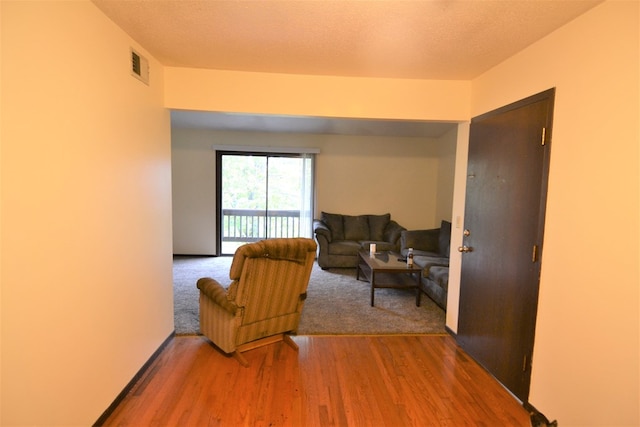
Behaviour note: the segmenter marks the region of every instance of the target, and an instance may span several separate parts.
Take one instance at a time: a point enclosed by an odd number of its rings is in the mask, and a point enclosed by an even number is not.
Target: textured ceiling
[[[425,0],[401,1],[391,0],[363,1],[303,0],[282,1],[276,0],[245,1],[205,0],[92,0],[100,9],[161,63],[167,66],[274,73],[420,79],[470,80],[474,78],[598,4],[603,0]]]
[[[295,74],[432,79],[472,79],[561,26],[600,2],[583,0],[500,0],[356,1],[300,1],[126,0],[92,0],[100,9],[163,64],[169,66]]]

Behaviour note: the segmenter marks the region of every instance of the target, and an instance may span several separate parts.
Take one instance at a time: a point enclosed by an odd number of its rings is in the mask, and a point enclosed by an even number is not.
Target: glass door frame
[[[311,163],[309,177],[311,181],[309,191],[308,199],[302,200],[305,208],[301,207],[299,217],[299,226],[300,234],[312,238],[312,225],[315,203],[315,153],[303,152],[268,151],[232,150],[216,150],[216,208],[215,212],[216,218],[216,251],[220,256],[234,255],[228,252],[223,253],[224,224],[223,205],[223,156],[230,156],[265,157],[267,160],[272,157],[308,159]],[[265,222],[268,218],[268,207],[265,214]],[[267,229],[265,225],[265,233]],[[303,226],[305,230],[303,233]]]

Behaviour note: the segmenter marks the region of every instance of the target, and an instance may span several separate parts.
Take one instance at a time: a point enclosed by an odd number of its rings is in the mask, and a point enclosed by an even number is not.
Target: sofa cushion
[[[445,257],[449,257],[450,250],[451,232],[451,223],[443,220],[441,224],[439,236],[439,251],[440,255]]]
[[[430,229],[426,230],[406,230],[401,233],[401,245],[403,249],[413,248],[416,251],[433,252],[438,254],[438,242],[440,230],[438,229]]]
[[[448,290],[449,268],[440,266],[435,266],[430,269],[429,275],[427,277],[441,287],[446,291]]]
[[[367,215],[368,219],[369,231],[369,239],[376,241],[384,241],[384,232],[386,227],[390,220],[390,214],[385,214],[383,215]]]
[[[436,255],[437,256],[426,256],[420,255],[414,256],[414,264],[419,267],[423,269],[423,277],[428,277],[432,269],[436,267],[444,267],[448,268],[449,264],[449,258],[445,257],[441,257]]]
[[[332,235],[332,240],[345,240],[344,232],[343,215],[339,214],[335,214],[323,212],[321,212],[321,219],[327,226],[330,230]]]
[[[414,257],[419,256],[429,257],[434,258],[441,258],[441,255],[437,252],[418,250],[414,250]],[[402,252],[401,250],[403,256],[406,256],[408,252],[408,249],[402,249]]]
[[[397,243],[400,241],[401,233],[406,229],[393,220],[390,220],[388,224],[385,229],[384,234],[383,240],[394,244],[395,249],[397,250],[399,245]]]
[[[369,240],[369,225],[368,220],[366,215],[361,215],[355,216],[343,215],[344,227],[344,236],[345,240],[353,240],[357,241],[362,240]]]
[[[359,242],[349,240],[335,241],[335,240],[331,243],[329,243],[328,250],[329,255],[350,255],[352,256],[357,255],[358,251],[362,248]]]

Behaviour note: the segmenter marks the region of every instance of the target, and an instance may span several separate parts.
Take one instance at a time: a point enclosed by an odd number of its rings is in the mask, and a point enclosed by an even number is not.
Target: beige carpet
[[[368,282],[357,281],[355,277],[355,269],[340,269],[322,270],[315,264],[311,276],[307,292],[308,296],[303,311],[298,331],[298,335],[383,334],[432,334],[445,332],[445,312],[423,293],[421,307],[415,307],[415,291],[391,289],[375,289],[375,307],[370,307],[370,286]],[[231,257],[174,257],[174,285],[175,329],[177,334],[199,334],[198,307],[198,292],[195,282],[201,277],[213,277],[226,287],[230,282],[228,275]]]

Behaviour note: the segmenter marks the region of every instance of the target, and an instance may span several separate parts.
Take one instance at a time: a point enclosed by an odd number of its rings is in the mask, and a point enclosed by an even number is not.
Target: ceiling
[[[259,0],[92,0],[100,9],[164,66],[271,73],[414,79],[471,80],[595,6],[603,0],[423,0],[406,1],[388,0]],[[324,131],[346,132],[377,131],[365,125],[376,121],[355,121],[351,128],[347,119],[333,125],[325,119],[301,118],[300,124]],[[200,126],[219,126],[231,117],[225,114],[202,114],[191,118],[181,113],[171,115],[175,126],[196,123]],[[269,130],[269,116],[238,115],[233,116],[234,123],[244,120],[247,126],[258,126],[253,130]],[[402,121],[388,121],[380,130],[388,131],[391,126],[410,126],[405,132],[411,133],[420,128]],[[295,117],[281,118],[270,127],[294,121]]]

